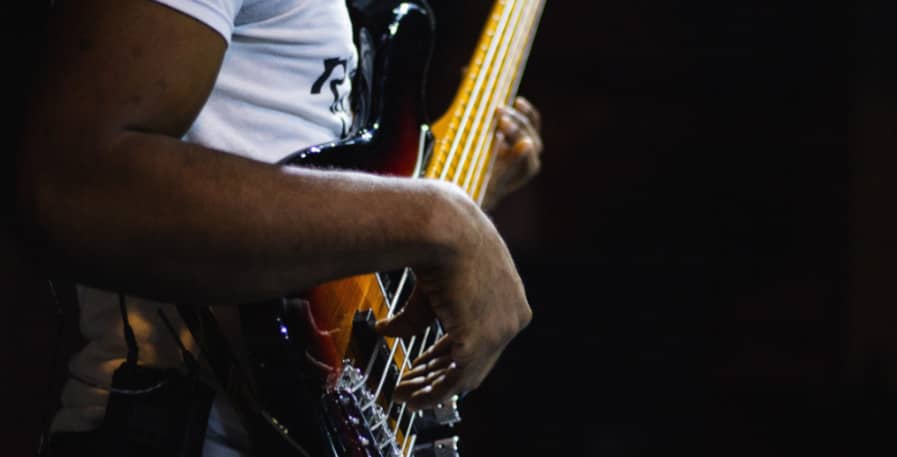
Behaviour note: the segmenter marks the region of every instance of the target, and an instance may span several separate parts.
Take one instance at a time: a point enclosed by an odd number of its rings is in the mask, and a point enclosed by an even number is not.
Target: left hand
[[[542,139],[540,134],[541,124],[541,117],[539,112],[529,101],[522,97],[517,97],[512,107],[501,107],[498,111],[498,123],[494,146],[496,159],[482,205],[484,209],[489,210],[495,207],[504,197],[522,186],[537,174],[541,165],[540,157],[543,149]]]

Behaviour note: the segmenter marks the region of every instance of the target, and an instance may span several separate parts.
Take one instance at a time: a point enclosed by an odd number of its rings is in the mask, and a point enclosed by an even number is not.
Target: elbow
[[[61,147],[49,138],[26,134],[21,143],[15,173],[15,214],[13,227],[20,241],[40,264],[42,268],[57,270],[71,263],[71,254],[76,251],[74,244],[81,229],[80,225],[88,214],[83,214],[85,198],[89,198],[91,179],[78,179],[80,165],[72,163],[76,157],[83,159],[80,147]]]
[[[52,247],[53,234],[66,230],[59,226],[59,219],[53,217],[60,202],[55,198],[57,186],[51,173],[42,169],[40,157],[43,151],[36,143],[26,138],[20,148],[15,177],[15,209],[13,227],[20,241],[28,251],[40,260],[45,260],[57,250]],[[42,261],[42,265],[54,263]]]

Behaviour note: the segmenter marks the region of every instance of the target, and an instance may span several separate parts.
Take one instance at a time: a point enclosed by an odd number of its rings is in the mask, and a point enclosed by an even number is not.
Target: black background
[[[897,16],[891,7],[813,2],[733,1],[683,1],[576,2],[549,0],[521,91],[540,108],[545,118],[543,172],[530,186],[511,197],[494,213],[524,276],[535,317],[531,327],[512,343],[493,375],[464,401],[461,434],[466,456],[633,456],[687,453],[693,455],[880,455],[872,449],[894,435],[895,304],[894,139],[895,113],[890,25]],[[13,253],[19,244],[6,240],[4,259],[4,382],[4,455],[26,455],[41,420],[56,319],[43,289]],[[490,2],[434,0],[440,31],[434,94],[445,93],[470,50]],[[28,10],[4,42],[14,82],[5,86],[9,111],[15,115],[30,66],[28,60],[40,35],[40,15]],[[8,138],[15,139],[16,121],[12,119]]]

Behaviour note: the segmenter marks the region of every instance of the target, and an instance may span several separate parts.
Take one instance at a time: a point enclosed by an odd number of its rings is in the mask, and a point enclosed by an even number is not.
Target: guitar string
[[[545,0],[535,0],[532,5],[533,8],[530,14],[527,27],[526,42],[515,66],[516,72],[511,88],[508,92],[509,95],[517,93],[523,76],[523,69],[529,57],[537,30],[536,25],[544,10],[545,4]],[[477,167],[477,176],[474,181],[473,198],[477,203],[482,204],[486,189],[486,185],[491,176],[492,169],[496,158],[494,156],[490,158],[490,163],[488,167]],[[481,179],[481,174],[485,170],[487,175]]]
[[[413,335],[409,343],[408,351],[402,365],[404,366],[407,361],[408,357],[408,353],[412,351],[414,346],[416,337]],[[383,411],[383,418],[380,422],[388,421],[389,415],[389,406]],[[384,447],[386,443],[380,442],[382,443],[378,443],[380,448]],[[387,435],[386,439],[387,441],[392,439],[392,436]],[[381,379],[381,389],[384,379],[385,381],[385,377]],[[379,391],[374,400],[376,403],[376,397],[379,397]],[[376,429],[376,427],[372,427],[372,431]],[[399,383],[397,381],[396,385]]]
[[[448,171],[453,169],[452,164],[459,144],[464,135],[465,130],[474,104],[468,102],[463,114],[460,125],[457,130],[458,134],[453,141],[447,158],[439,178],[440,180],[447,181]],[[516,0],[502,0],[505,7],[495,35],[493,35],[492,42],[489,47],[483,62],[479,63],[480,69],[484,65],[491,65],[497,46],[497,38],[503,34],[512,9],[506,5]],[[470,99],[475,100],[479,99],[479,93],[482,88],[483,81],[487,72],[480,72],[476,80]]]
[[[392,432],[394,437],[397,437],[401,426],[401,420],[407,408],[407,403],[402,402],[400,411],[395,422],[395,426]],[[423,338],[423,341],[420,347],[418,357],[422,356],[427,347],[426,342],[429,336],[431,330],[435,325],[438,334],[439,328],[435,324],[432,326],[428,326],[425,331]],[[408,428],[405,435],[405,440],[403,443],[403,454],[405,444],[407,444],[408,434],[413,426],[415,419],[419,416],[413,415],[409,417]],[[411,363],[407,361],[407,366],[411,368]],[[390,411],[387,408],[387,413]],[[436,340],[434,339],[434,345]],[[390,406],[392,406],[391,402]]]
[[[380,348],[380,344],[375,344],[367,366],[363,376],[356,386],[352,387],[351,391],[354,393],[362,389],[367,383],[373,370]],[[391,317],[397,304],[398,297],[402,296],[409,272],[409,268],[404,269],[393,300],[388,304],[387,317]],[[395,352],[396,344],[395,341],[392,350]],[[384,298],[388,299],[386,295],[384,290]],[[387,359],[388,364],[390,359]]]
[[[408,447],[408,453],[407,457],[412,457],[413,449],[416,442],[417,436],[418,435],[412,435],[410,444]]]
[[[405,366],[410,367],[411,365],[411,356],[407,354],[414,352],[414,346],[415,340],[418,336],[412,336],[411,341],[408,345],[408,352],[407,352],[405,357],[402,361],[402,365],[399,369],[399,373],[396,377],[396,383],[393,389],[394,391],[396,386],[397,388],[402,379],[402,374],[405,370]],[[392,407],[394,401],[390,398],[389,404],[386,408],[386,417],[389,418],[389,411]],[[421,343],[421,353],[426,344],[426,338]]]
[[[402,366],[397,378],[396,383],[396,387],[400,383],[406,367],[411,367],[410,357],[406,357],[402,364]],[[386,416],[383,421],[382,421],[371,428],[375,429],[384,424],[383,423],[389,419],[389,414],[392,407],[394,403],[391,398],[386,410]],[[421,354],[426,346],[429,330],[429,326],[423,337],[421,343],[420,348]],[[398,423],[401,419],[401,413],[396,420]],[[397,432],[397,428],[392,431]],[[402,403],[404,409],[405,403]]]
[[[516,93],[518,90],[522,80],[523,74],[523,65],[528,59],[531,52],[537,30],[536,23],[542,15],[545,6],[546,0],[534,0],[535,10],[531,17],[530,24],[528,28],[529,32],[527,39],[526,47],[521,55],[520,65],[518,65],[519,70],[515,76],[515,80],[512,86],[512,93]]]
[[[392,363],[394,362],[394,357],[398,348],[402,346],[403,354],[407,357],[408,352],[401,337],[394,338],[390,353],[384,365],[383,373],[381,374],[377,389],[373,395],[371,401],[361,409],[365,410],[376,404]],[[405,285],[407,284],[408,271],[407,267],[403,272],[402,277],[396,291],[388,306],[387,319],[393,316],[399,300],[403,294]],[[376,345],[371,360],[373,361],[379,352],[379,345]],[[367,379],[367,375],[362,379],[365,384]]]
[[[496,58],[498,64],[493,66],[484,98],[485,103],[480,104],[475,122],[477,135],[469,135],[464,146],[464,158],[462,162],[466,162],[467,157],[470,152],[475,140],[479,140],[471,161],[472,166],[468,167],[464,183],[461,187],[470,195],[470,181],[476,172],[477,167],[480,166],[483,147],[483,139],[494,136],[494,128],[495,112],[500,104],[504,104],[508,101],[502,99],[502,91],[494,90],[497,82],[503,81],[510,65],[510,60],[507,53],[512,49],[512,44],[516,42],[521,34],[519,25],[521,20],[521,16],[526,7],[526,2],[521,2],[514,12],[514,17],[511,22],[515,25],[510,33],[506,33],[502,40],[501,56]],[[480,125],[487,125],[488,129],[479,129]]]
[[[408,353],[402,340],[397,337],[394,342],[392,351],[378,383],[378,387],[371,400],[363,409],[367,409],[377,403],[385,383],[389,370],[392,366],[391,364],[395,362],[394,356],[396,352],[395,350],[401,343],[406,359]],[[408,350],[414,346],[415,342],[416,336],[412,336],[409,342]]]
[[[407,446],[408,450],[409,456],[413,450],[414,443],[416,440],[416,435],[410,435],[410,433],[414,423],[414,419],[418,416],[414,415],[409,422],[409,424],[406,430],[405,437],[402,447],[403,455]],[[410,440],[410,447],[409,444],[409,438]]]
[[[484,123],[483,118],[487,118],[486,123],[490,125],[496,109],[496,92],[494,91],[496,83],[503,74],[508,62],[507,58],[512,40],[518,34],[517,25],[526,2],[519,2],[513,7],[512,18],[509,24],[510,32],[504,33],[500,38],[500,52],[496,55],[494,64],[490,66],[488,80],[486,87],[482,94],[482,99],[474,101],[478,106],[475,116],[471,125],[470,132],[467,136],[459,164],[459,168],[467,163],[475,140],[489,134],[481,129]],[[465,183],[461,187],[467,190],[468,184],[474,168],[469,166],[467,169]],[[459,184],[460,173],[456,173],[453,178],[454,184]],[[471,165],[477,162],[476,154],[471,160]]]
[[[401,412],[404,412],[406,405],[403,401],[401,411],[396,420],[396,428],[391,431],[383,442],[378,443],[380,449],[382,449],[397,437],[398,427],[401,422],[402,415]],[[385,411],[383,419],[370,429],[373,431],[382,426],[386,426],[390,417],[390,412],[394,404],[393,398],[390,401]],[[406,368],[411,368],[412,364],[409,356],[403,360],[401,369],[397,377],[396,386],[401,382],[402,376]],[[422,354],[426,346],[426,342],[429,331],[429,327],[428,327],[421,342],[420,353]],[[412,338],[412,343],[408,352],[412,352],[414,338]]]
[[[406,366],[410,367],[412,362],[409,354],[413,353],[413,349],[415,342],[415,337],[413,335],[406,348],[403,339],[399,337],[395,338],[391,352],[379,381],[377,389],[370,402],[363,407],[363,410],[367,410],[376,404],[382,392],[389,369],[396,362],[395,357],[396,349],[401,346],[404,356],[400,376],[396,382],[396,386],[400,382],[402,373]],[[406,269],[391,303],[388,310],[388,317],[392,316],[404,289],[408,272]],[[425,343],[430,331],[430,327],[427,327],[423,337],[424,344],[421,344],[419,355],[423,354],[424,350],[427,348]],[[377,442],[380,448],[384,447],[395,437],[395,433],[391,436],[387,436],[385,442]],[[390,410],[393,405],[391,400],[389,405],[385,411],[384,420],[388,420]],[[370,430],[376,430],[382,422],[377,424]],[[374,357],[380,351],[377,347],[374,352]],[[404,411],[405,403],[402,403]],[[362,384],[366,383],[366,378]],[[411,422],[413,425],[413,416]]]
[[[514,94],[510,89],[509,79],[513,76],[513,72],[520,67],[522,61],[520,57],[521,42],[531,35],[532,25],[531,17],[533,2],[529,2],[525,7],[527,11],[519,20],[525,27],[518,26],[515,31],[514,39],[510,46],[513,51],[508,55],[503,63],[502,71],[498,86],[494,93],[496,96],[487,114],[486,124],[490,127],[479,138],[474,155],[474,161],[475,165],[470,168],[463,188],[479,203],[481,203],[476,194],[478,189],[486,187],[486,183],[481,180],[483,171],[487,169],[483,163],[489,161],[489,170],[494,162],[494,152],[493,148],[495,136],[496,112],[499,105],[506,105],[510,104]]]
[[[381,449],[391,443],[388,441],[397,437],[403,414],[407,407],[407,403],[402,402],[400,411],[395,422],[395,427],[392,431],[391,436],[387,436],[386,440],[377,444]],[[424,333],[419,350],[418,356],[421,356],[427,348],[427,342],[432,326],[428,326]],[[395,403],[391,400],[385,411],[384,419],[370,429],[373,431],[383,425],[388,421],[390,412]],[[412,367],[411,357],[406,357],[403,361],[401,370],[396,381],[397,386],[400,382],[405,369]],[[409,431],[413,423],[416,416],[409,417]],[[413,352],[413,337],[409,353]]]
[[[434,337],[434,345],[444,334],[442,328],[437,323],[432,326],[427,328],[427,330],[425,333],[425,340],[431,328],[435,328]],[[406,433],[406,441],[407,439],[407,433],[409,433],[416,419],[421,416],[417,414],[413,414],[409,419],[408,431]],[[397,434],[400,426],[400,420],[396,422],[395,434]],[[407,404],[403,402],[402,407],[402,412],[404,412],[406,408]],[[421,347],[419,357],[423,354],[425,348]],[[416,441],[416,435],[414,435],[412,441],[412,449],[415,439]]]
[[[392,433],[397,434],[399,430],[402,418],[407,407],[407,403],[403,402],[402,401],[398,415],[395,421],[395,427]],[[419,351],[418,357],[421,356],[427,347],[427,342],[432,326],[428,326],[425,331]],[[396,384],[400,383],[405,367],[403,363],[403,369]],[[391,401],[387,411],[388,413],[393,404]],[[412,367],[411,362],[407,362],[407,368]]]
[[[397,348],[401,347],[404,355],[402,371],[405,365],[411,366],[411,360],[409,356],[413,349],[415,337],[413,335],[408,346],[404,345],[404,340],[400,337],[395,338],[389,355],[380,378],[376,391],[373,395],[371,401],[364,405],[362,409],[366,410],[377,404],[390,368],[396,362],[395,357]],[[388,310],[387,317],[393,316],[399,300],[403,293],[406,285],[409,269],[404,269],[402,277],[392,300],[389,305]],[[377,344],[368,366],[368,371],[359,384],[353,391],[358,390],[366,384],[373,366],[374,359],[379,352],[380,347]],[[392,405],[392,400],[389,407],[385,410],[384,419],[388,420],[390,409]],[[431,329],[428,327],[425,332],[424,339],[424,343]],[[422,344],[420,350],[421,355],[426,348],[426,345]],[[382,449],[389,442],[385,443],[378,443]],[[380,425],[378,422],[371,430],[376,430]],[[387,436],[388,440],[392,440],[394,436]],[[396,383],[400,382],[400,376]]]
[[[398,435],[404,413],[407,407],[406,403],[402,402],[399,413],[395,421],[395,426],[392,430],[393,437],[397,437]],[[427,340],[432,326],[428,326],[423,336],[422,343],[420,347],[418,356],[422,355],[426,347]],[[390,407],[387,408],[387,418],[389,413],[392,403],[390,403]],[[412,363],[408,362],[407,366],[410,367]],[[413,416],[409,420],[413,422]]]

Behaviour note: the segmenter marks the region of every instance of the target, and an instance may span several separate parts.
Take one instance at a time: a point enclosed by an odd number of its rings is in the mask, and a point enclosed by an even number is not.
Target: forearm
[[[41,160],[41,149],[59,147],[39,140],[27,146],[20,188],[25,211],[48,258],[68,275],[85,283],[159,299],[205,303],[236,303],[280,296],[328,280],[360,273],[391,269],[424,263],[446,245],[435,229],[458,204],[459,198],[444,188],[419,180],[378,177],[366,174],[279,167],[260,163],[157,135],[124,131],[96,147],[54,155],[56,160]]]

